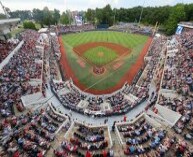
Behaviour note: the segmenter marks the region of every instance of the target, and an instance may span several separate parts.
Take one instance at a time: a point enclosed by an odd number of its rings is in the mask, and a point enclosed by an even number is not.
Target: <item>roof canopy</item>
[[[0,34],[4,34],[2,35],[9,33],[10,32],[10,28],[13,26],[15,26],[20,22],[20,18],[15,18],[13,19],[4,19],[0,20]]]

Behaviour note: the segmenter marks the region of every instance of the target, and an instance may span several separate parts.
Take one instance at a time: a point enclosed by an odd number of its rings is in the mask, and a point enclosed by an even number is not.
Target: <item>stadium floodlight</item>
[[[141,20],[144,8],[145,2],[145,0],[144,0],[141,11],[139,20],[138,25],[140,25]]]
[[[10,10],[10,9],[4,6],[0,0],[0,4],[4,12],[7,19],[11,16],[9,14]]]

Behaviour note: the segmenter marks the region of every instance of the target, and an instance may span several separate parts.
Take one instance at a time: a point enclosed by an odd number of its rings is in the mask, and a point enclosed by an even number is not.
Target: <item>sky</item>
[[[59,10],[62,12],[68,9],[72,10],[70,11],[81,10],[86,10],[89,8],[97,8],[95,7],[101,8],[108,4],[109,4],[113,7],[111,8],[122,8],[120,7],[128,8],[132,8],[132,7],[141,5],[142,6],[157,6],[170,5],[174,5],[178,3],[193,3],[193,0],[1,0],[1,1],[5,7],[7,7],[11,9],[11,11],[18,10],[33,10],[31,9],[36,8],[43,9],[46,5],[51,10],[55,8]],[[0,12],[3,12],[2,7],[0,7]]]

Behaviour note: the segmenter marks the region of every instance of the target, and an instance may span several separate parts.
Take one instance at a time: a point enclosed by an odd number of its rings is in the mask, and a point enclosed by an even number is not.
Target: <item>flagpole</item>
[[[115,9],[114,20],[114,24],[115,26],[115,22],[116,14],[116,8],[113,9]]]

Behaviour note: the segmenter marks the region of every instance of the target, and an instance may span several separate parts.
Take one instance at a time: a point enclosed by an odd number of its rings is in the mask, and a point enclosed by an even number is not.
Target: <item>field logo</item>
[[[183,27],[184,26],[178,26],[176,30],[176,34],[180,35],[182,33]]]

